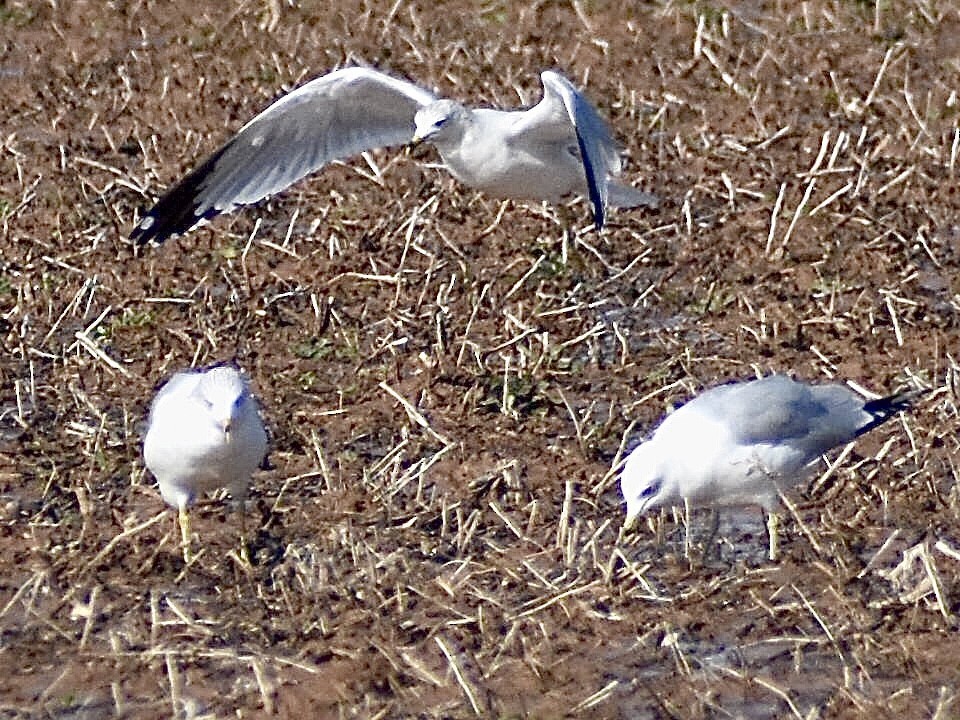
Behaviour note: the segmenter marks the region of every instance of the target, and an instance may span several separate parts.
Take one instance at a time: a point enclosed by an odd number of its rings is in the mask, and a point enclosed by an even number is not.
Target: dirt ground
[[[622,718],[949,718],[960,714],[957,627],[960,599],[957,395],[960,383],[960,195],[957,182],[960,13],[953,3],[920,0],[772,2],[292,2],[65,2],[0,2],[0,636],[0,717]],[[554,209],[500,201],[465,189],[437,167],[431,149],[381,151],[328,169],[272,200],[157,247],[135,249],[126,239],[136,218],[173,182],[281,93],[339,65],[369,64],[471,103],[513,107],[539,100],[539,71],[560,68],[594,100],[626,147],[628,180],[662,197],[660,209],[616,213],[599,236],[582,201],[573,206],[582,231],[563,244]],[[696,545],[706,516],[693,514],[694,549],[685,553],[683,518],[667,511],[625,536],[614,465],[672,407],[708,385],[772,371],[819,382],[837,377],[879,394],[912,384],[932,389],[913,412],[863,438],[789,497],[780,562],[765,561],[763,524],[752,508],[725,515],[718,560]],[[224,496],[207,498],[192,513],[200,557],[185,567],[173,518],[142,464],[141,440],[146,410],[156,386],[179,369],[233,358],[249,373],[271,433],[271,467],[256,475],[247,514],[252,566],[239,559],[239,519]]]

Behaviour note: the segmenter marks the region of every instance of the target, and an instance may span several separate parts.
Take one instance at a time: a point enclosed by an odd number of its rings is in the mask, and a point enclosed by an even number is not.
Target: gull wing
[[[582,160],[589,197],[593,208],[595,225],[599,231],[604,222],[608,196],[608,177],[619,172],[621,164],[618,149],[607,124],[586,97],[566,78],[554,71],[546,71],[540,74],[544,91],[542,102],[527,112],[525,122],[518,126],[517,131],[522,133],[526,127],[532,132],[548,133],[553,130],[556,138],[569,137],[572,131],[576,138]]]
[[[782,375],[771,375],[755,381],[728,384],[713,388],[700,395],[678,411],[696,412],[721,422],[729,429],[732,439],[740,444],[777,444],[801,440],[811,433],[818,425],[827,421],[830,411],[829,404],[813,395],[811,388]],[[840,386],[830,386],[852,396],[852,392]]]
[[[846,386],[837,384],[808,385],[781,375],[773,375],[748,383],[723,386],[713,389],[699,398],[700,410],[726,422],[735,440],[742,444],[788,445],[812,459],[837,446],[851,441],[908,407],[915,394],[905,393],[869,402]]]
[[[171,236],[187,232],[202,220],[260,200],[280,191],[332,161],[345,158],[363,151],[408,142],[414,135],[414,116],[418,110],[436,99],[432,93],[413,84],[367,68],[353,67],[335,71],[311,81],[275,102],[245,125],[237,134],[165,194],[131,232],[131,239],[137,243],[161,242]]]
[[[839,385],[812,386],[810,390],[820,403],[829,408],[832,422],[828,424],[828,431],[845,434],[836,444],[848,442],[874,429],[899,413],[911,409],[916,399],[928,392],[924,389],[913,389],[868,401],[847,387]]]

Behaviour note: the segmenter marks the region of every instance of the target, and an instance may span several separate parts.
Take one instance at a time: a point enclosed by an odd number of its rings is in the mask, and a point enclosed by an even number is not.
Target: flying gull
[[[592,204],[595,227],[603,227],[607,207],[656,206],[656,197],[613,179],[622,167],[619,151],[608,127],[593,106],[569,80],[553,70],[541,73],[543,99],[528,110],[469,109],[456,101],[442,99],[416,85],[365,67],[348,67],[316,78],[273,103],[166,193],[132,230],[131,239],[139,243],[159,242],[188,231],[203,220],[261,200],[284,189],[331,162],[377,148],[425,141],[435,146],[449,171],[462,183],[494,196],[557,203],[570,195],[586,195]]]

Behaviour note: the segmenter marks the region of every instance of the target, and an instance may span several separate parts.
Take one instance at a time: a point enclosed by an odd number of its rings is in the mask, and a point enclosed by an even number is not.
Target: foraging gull
[[[767,511],[771,559],[777,559],[776,514],[780,492],[803,480],[806,468],[823,454],[866,433],[910,406],[919,391],[910,391],[868,401],[843,384],[809,385],[781,375],[772,375],[757,380],[727,384],[707,390],[666,417],[649,440],[636,447],[628,457],[619,479],[627,507],[625,526],[628,530],[642,512],[686,503],[692,506],[728,506],[759,505]]]
[[[256,403],[239,371],[232,366],[220,365],[205,370],[178,372],[159,390],[152,404],[143,449],[146,466],[157,479],[163,500],[178,510],[184,558],[189,563],[190,529],[187,510],[199,494],[223,487],[229,490],[234,499],[242,503],[246,496],[252,472],[261,464],[266,453],[267,437]]]

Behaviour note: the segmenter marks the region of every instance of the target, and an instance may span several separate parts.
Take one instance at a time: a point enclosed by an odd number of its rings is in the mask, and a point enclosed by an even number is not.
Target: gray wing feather
[[[346,158],[366,150],[409,142],[415,133],[414,116],[420,108],[436,99],[433,94],[410,83],[365,68],[346,68],[316,79],[284,97],[244,126],[231,143],[231,152],[222,157],[203,187],[203,201],[220,210],[236,205],[252,203],[281,190],[333,160]],[[217,183],[221,172],[224,178],[222,185]]]
[[[607,124],[586,97],[566,78],[554,71],[546,71],[541,74],[544,90],[544,98],[540,105],[547,106],[560,103],[576,136],[584,168],[585,178],[594,212],[594,219],[598,230],[602,227],[608,200],[608,177],[619,172],[621,165],[618,149]]]
[[[553,71],[544,71],[541,75],[544,91],[544,102],[555,104],[566,114],[565,120],[584,138],[584,142],[590,152],[590,158],[595,167],[606,169],[609,174],[617,174],[621,168],[620,152],[607,122],[602,118],[587,97],[563,75]]]
[[[856,437],[860,428],[870,422],[871,416],[863,412],[864,400],[850,389],[841,385],[810,386],[781,375],[773,375],[751,382],[721,386],[705,393],[698,398],[702,403],[700,410],[725,420],[738,442],[745,444],[771,443],[776,444],[787,442],[802,448],[815,456]]]
[[[184,233],[202,220],[230,210],[239,205],[254,203],[283,189],[334,160],[346,158],[363,151],[409,142],[415,133],[414,116],[420,108],[436,99],[433,94],[413,84],[373,70],[355,67],[338,70],[311,81],[277,101],[245,125],[235,136],[165,194],[134,229],[131,238],[137,242],[162,241],[173,235]]]

